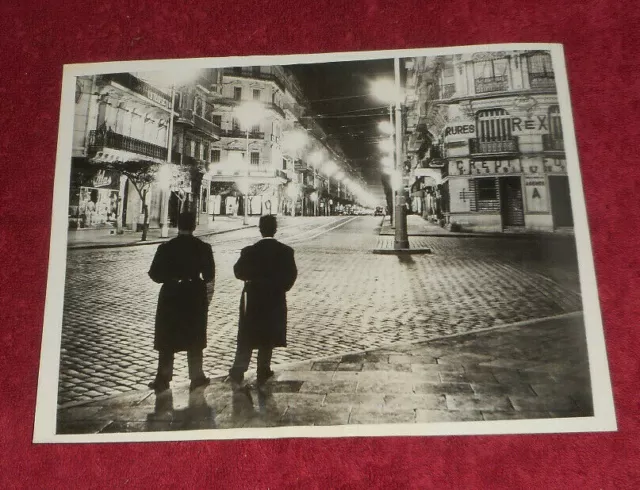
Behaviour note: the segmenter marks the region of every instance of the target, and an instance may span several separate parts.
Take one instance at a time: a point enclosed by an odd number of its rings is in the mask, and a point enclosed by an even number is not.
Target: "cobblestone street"
[[[430,247],[432,254],[404,256],[371,254],[372,249],[383,246],[394,237],[379,236],[380,217],[347,217],[283,218],[277,238],[295,248],[299,279],[289,295],[289,348],[274,351],[274,366],[421,340],[582,310],[573,240],[533,238],[411,237],[411,247]],[[70,250],[68,255],[60,366],[59,405],[64,406],[113,394],[143,389],[154,374],[157,354],[152,348],[153,324],[159,286],[148,279],[147,272],[157,245],[112,249]],[[205,238],[213,246],[216,269],[215,295],[209,313],[208,339],[204,367],[209,375],[225,374],[231,364],[234,352],[241,283],[233,277],[232,268],[242,247],[258,240],[258,230],[252,228]],[[187,380],[186,356],[176,355],[175,383]]]

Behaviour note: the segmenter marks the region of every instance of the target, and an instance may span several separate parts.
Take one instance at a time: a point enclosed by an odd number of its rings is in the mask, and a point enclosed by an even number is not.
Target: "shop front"
[[[120,177],[117,173],[103,170],[82,169],[74,170],[71,181],[68,219],[69,229],[83,229],[116,228],[120,203]]]

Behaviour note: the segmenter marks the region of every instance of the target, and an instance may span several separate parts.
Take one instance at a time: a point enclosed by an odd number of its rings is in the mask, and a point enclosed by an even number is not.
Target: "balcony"
[[[564,139],[557,139],[557,137],[553,138],[551,134],[543,134],[542,137],[543,151],[548,152],[565,152],[564,143]]]
[[[173,151],[171,160],[173,164],[180,165],[198,167],[201,161],[191,156],[183,154],[179,152]]]
[[[555,89],[555,77],[553,73],[530,73],[529,76],[530,87],[534,89],[544,88],[548,88]]]
[[[266,102],[265,107],[267,111],[271,111],[275,113],[284,119],[285,117],[285,113],[283,109],[279,106],[277,104],[271,103],[267,103]]]
[[[288,180],[286,172],[281,169],[263,165],[250,165],[249,172],[249,177],[258,178],[279,178],[283,180]],[[246,164],[244,165],[232,167],[226,166],[222,166],[218,164],[212,164],[209,171],[212,176],[229,177],[246,177]]]
[[[477,138],[473,138],[469,139],[470,154],[475,155],[500,154],[510,154],[518,152],[518,138],[513,136],[507,139],[496,141],[483,141]]]
[[[274,73],[258,71],[254,71],[250,68],[248,69],[244,68],[240,69],[234,68],[223,68],[223,75],[226,76],[246,78],[269,81],[275,83],[281,91],[285,92],[285,84],[283,80]]]
[[[108,148],[125,151],[161,160],[166,160],[167,156],[167,148],[109,131],[104,132],[102,131],[91,130],[89,133],[89,153],[94,154],[103,149]]]
[[[167,94],[134,76],[128,73],[116,73],[112,74],[100,75],[100,80],[107,82],[114,82],[168,109],[171,104],[171,97]]]
[[[495,77],[491,77],[475,78],[475,85],[476,93],[480,94],[481,93],[495,92],[504,91],[508,91],[508,81],[507,76],[499,76]]]
[[[215,139],[220,139],[221,130],[219,126],[207,120],[196,114],[190,109],[182,109],[176,121],[176,124],[184,125],[188,127],[193,131],[198,133],[203,136]]]
[[[220,131],[220,137],[237,138],[246,138],[248,133],[244,130],[237,128],[239,129],[224,129]],[[249,139],[264,139],[265,135],[264,132],[256,131],[249,131]]]

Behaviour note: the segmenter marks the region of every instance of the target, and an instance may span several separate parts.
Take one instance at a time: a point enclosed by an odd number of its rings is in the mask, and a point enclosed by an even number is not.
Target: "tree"
[[[148,217],[149,213],[148,209],[147,198],[148,192],[152,183],[156,181],[159,168],[162,164],[156,162],[140,160],[142,161],[129,161],[125,162],[117,161],[92,161],[92,166],[97,169],[117,172],[119,174],[126,177],[139,195],[142,205],[143,218],[142,235],[141,240],[146,241],[148,229]]]

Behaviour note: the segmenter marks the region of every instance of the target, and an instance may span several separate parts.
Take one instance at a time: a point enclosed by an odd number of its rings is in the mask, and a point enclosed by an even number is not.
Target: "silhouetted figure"
[[[159,246],[152,263],[149,273],[150,278],[155,282],[163,284],[159,294],[155,324],[154,348],[159,351],[158,370],[155,380],[148,385],[158,393],[169,388],[173,373],[174,353],[183,351],[187,352],[191,390],[208,385],[210,381],[204,374],[202,367],[202,352],[206,345],[207,313],[213,294],[215,271],[212,249],[210,245],[193,236],[196,223],[194,213],[186,212],[181,215],[179,221],[179,236]]]
[[[260,218],[259,226],[263,239],[254,244],[243,249],[240,258],[234,267],[235,276],[245,282],[241,299],[236,353],[234,363],[229,372],[231,380],[241,384],[250,362],[253,349],[258,349],[257,368],[257,384],[262,384],[274,374],[270,367],[273,348],[286,346],[287,309],[286,294],[292,287],[297,277],[297,271],[292,248],[279,242],[274,237],[277,227],[276,216],[267,215]]]

